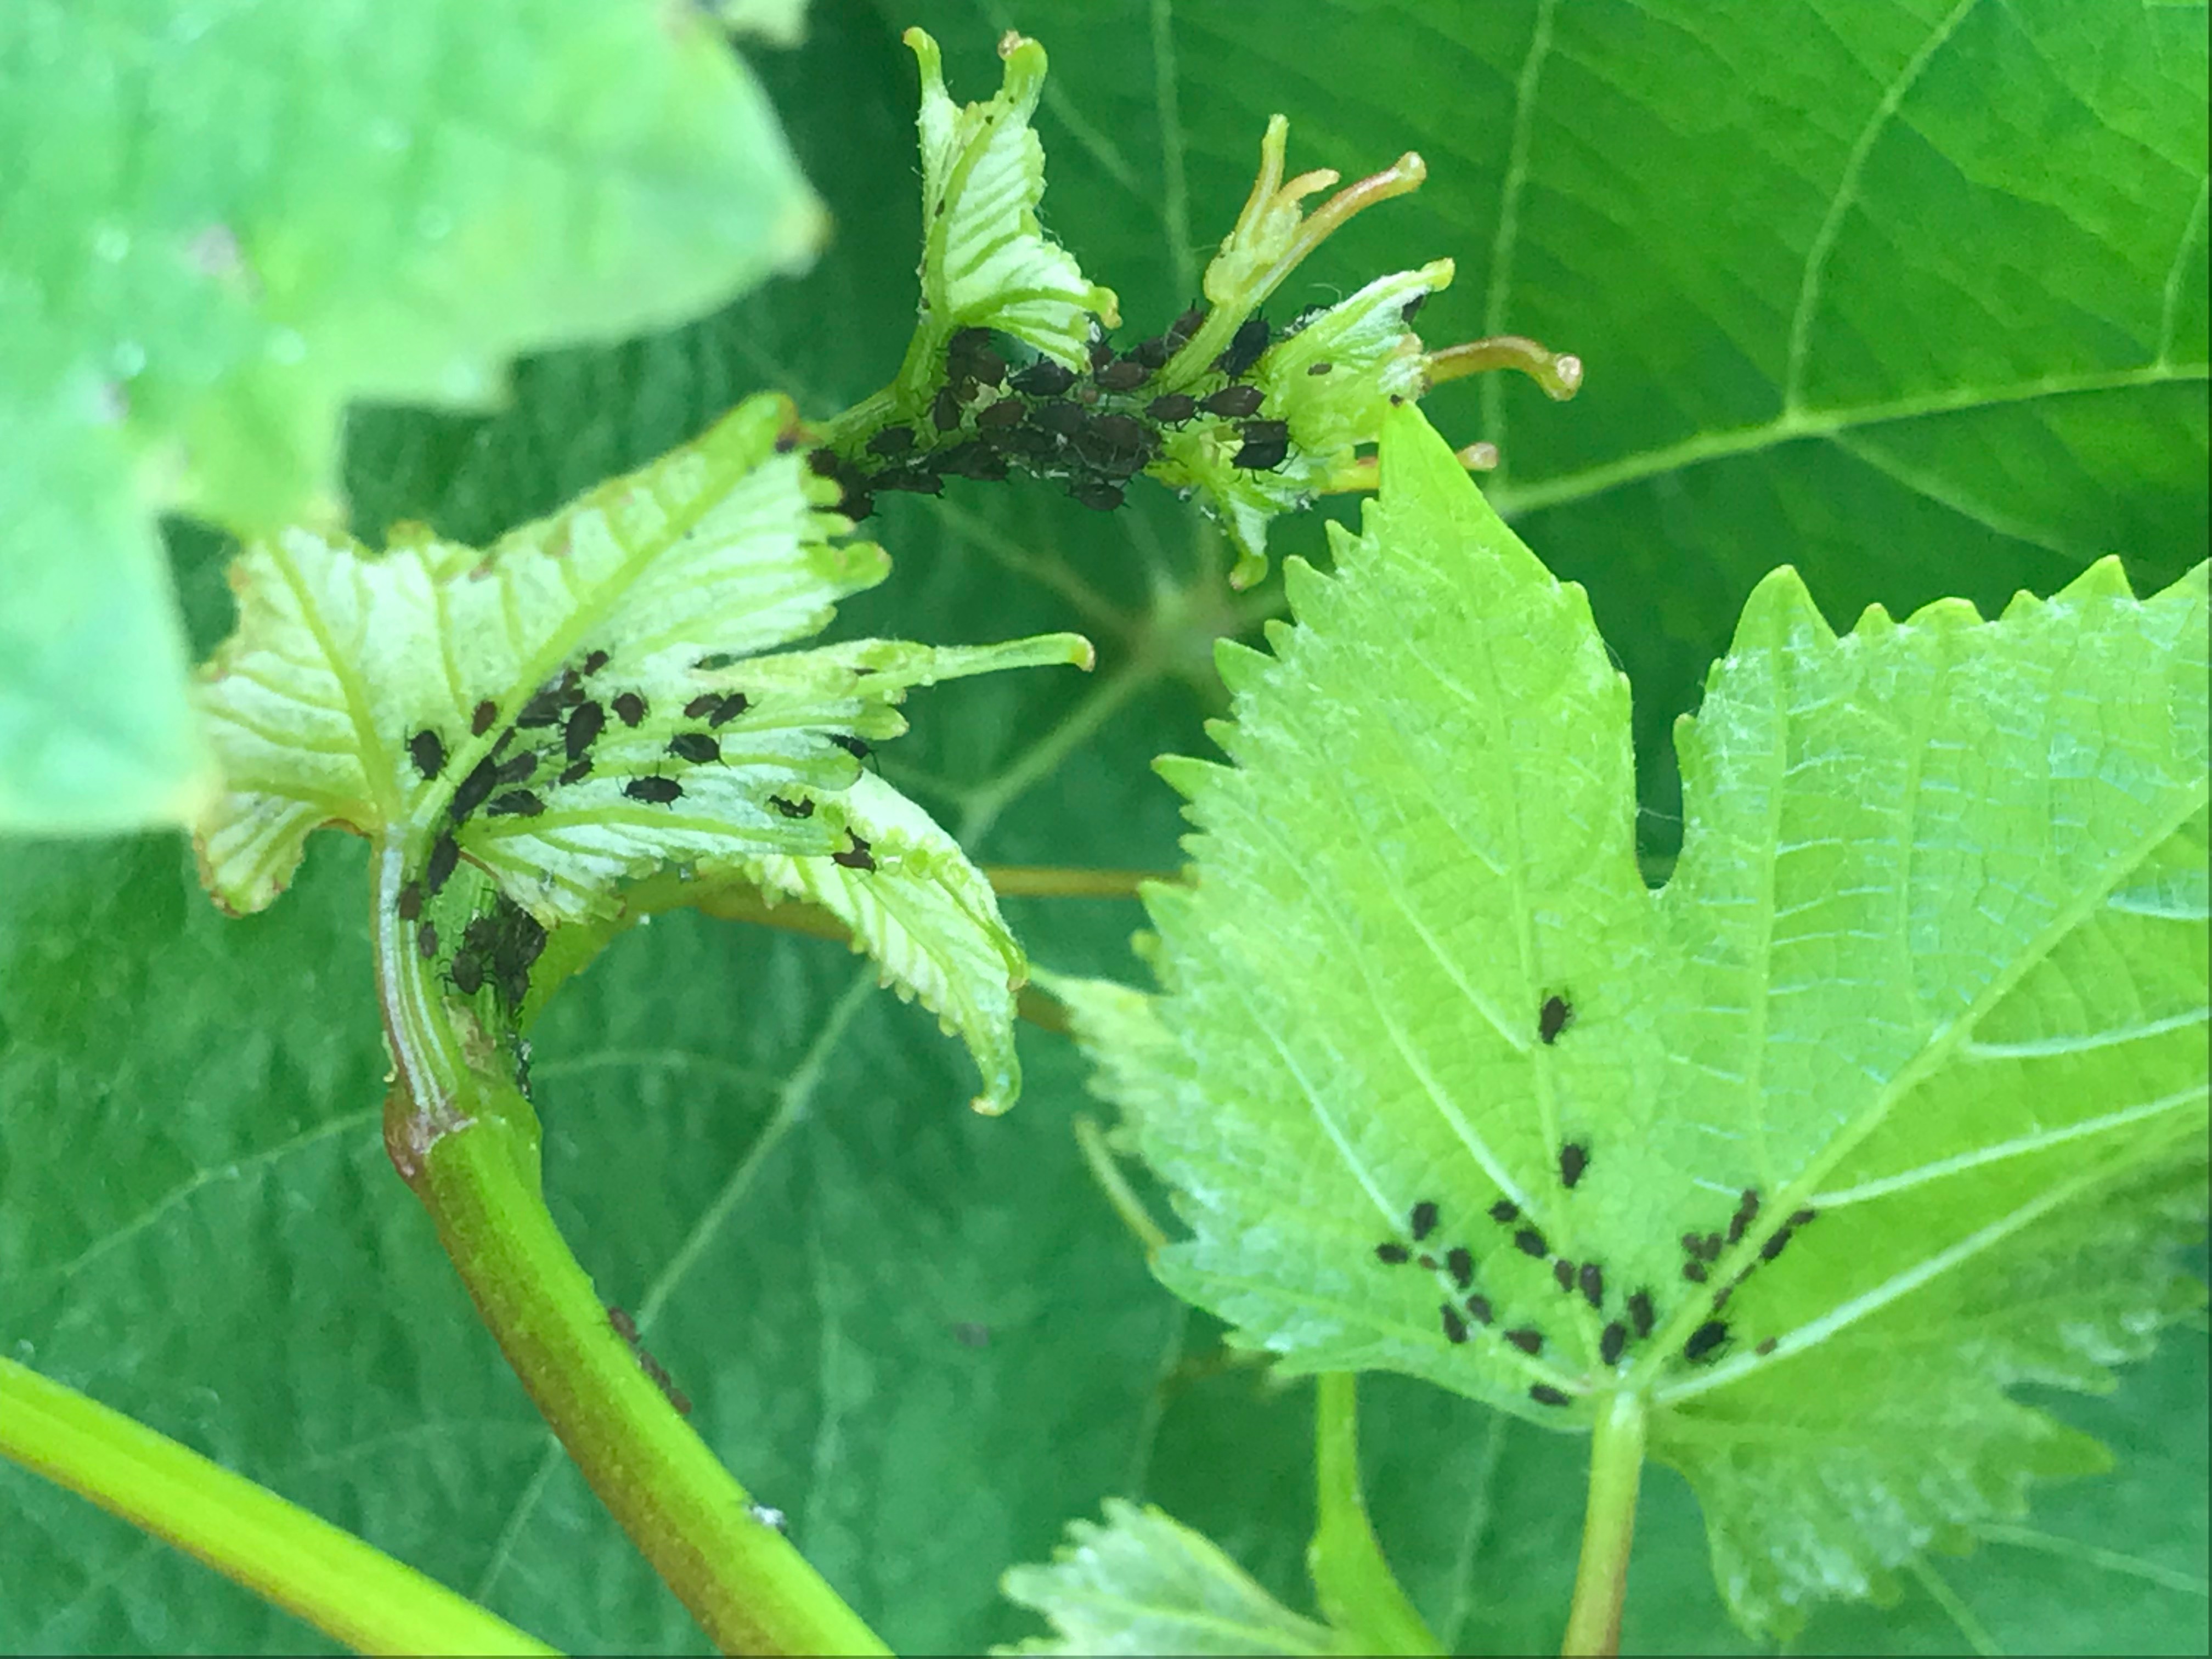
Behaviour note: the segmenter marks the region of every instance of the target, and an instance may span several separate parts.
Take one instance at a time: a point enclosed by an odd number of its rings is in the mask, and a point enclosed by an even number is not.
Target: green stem
[[[489,1085],[471,1123],[432,1143],[411,1184],[428,1210],[447,1252],[514,1371],[598,1496],[724,1653],[884,1654],[889,1650],[769,1521],[757,1517],[744,1491],[685,1424],[615,1329],[590,1282],[561,1237],[544,1202],[529,1106],[520,1096]]]
[[[1395,1577],[1370,1524],[1362,1496],[1358,1451],[1356,1373],[1334,1371],[1316,1376],[1316,1525],[1308,1552],[1308,1565],[1323,1615],[1336,1630],[1358,1640],[1360,1650],[1392,1655],[1437,1655],[1443,1650]]]
[[[245,1478],[117,1412],[5,1358],[0,1358],[0,1452],[178,1548],[356,1651],[373,1654],[549,1654],[555,1651],[453,1591]]]
[[[1623,1392],[1601,1403],[1593,1437],[1589,1487],[1582,1550],[1562,1653],[1568,1656],[1610,1656],[1618,1652],[1621,1615],[1633,1531],[1646,1428],[1644,1401]]]

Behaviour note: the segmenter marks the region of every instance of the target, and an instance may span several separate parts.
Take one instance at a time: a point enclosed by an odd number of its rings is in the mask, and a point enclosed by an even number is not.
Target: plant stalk
[[[1394,1655],[1437,1655],[1442,1650],[1395,1578],[1370,1524],[1362,1494],[1358,1452],[1356,1373],[1331,1371],[1316,1376],[1316,1525],[1308,1552],[1308,1566],[1324,1618],[1339,1632],[1358,1641],[1358,1650]]]
[[[1590,1478],[1583,1544],[1562,1654],[1567,1656],[1610,1656],[1617,1654],[1647,1425],[1643,1400],[1623,1392],[1601,1401],[1593,1436]]]

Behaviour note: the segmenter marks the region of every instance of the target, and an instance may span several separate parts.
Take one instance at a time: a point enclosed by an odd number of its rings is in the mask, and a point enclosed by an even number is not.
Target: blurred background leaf
[[[1291,165],[1364,173],[1417,148],[1431,181],[1333,240],[1280,312],[1444,253],[1461,274],[1420,319],[1437,343],[1505,326],[1586,356],[1590,380],[1571,405],[1509,380],[1444,387],[1430,413],[1455,441],[1496,438],[1508,462],[1495,496],[1553,568],[1582,582],[1634,683],[1648,859],[1671,858],[1676,795],[1668,734],[1765,569],[1793,562],[1833,621],[1957,592],[1989,608],[2118,551],[2142,591],[2201,558],[2206,537],[2203,11],[2120,1],[1893,4],[1316,4],[1261,13],[1226,0],[867,7],[842,0],[814,8],[807,45],[757,64],[836,233],[818,269],[685,328],[525,362],[495,416],[357,409],[344,456],[356,530],[410,517],[481,539],[694,434],[747,391],[775,386],[826,416],[890,378],[912,321],[919,220],[908,22],[939,36],[956,98],[989,94],[999,33],[1016,23],[1048,46],[1046,221],[1145,333],[1179,312],[1246,191],[1267,113],[1291,117]],[[994,1583],[1113,1495],[1158,1504],[1304,1612],[1311,1395],[1220,1358],[1217,1326],[1168,1299],[1080,1164],[1067,1120],[1086,1103],[1065,1040],[1025,1032],[1024,1104],[992,1123],[969,1115],[963,1060],[927,1017],[870,989],[842,948],[676,916],[632,932],[557,1001],[537,1045],[552,1201],[580,1257],[700,1407],[694,1420],[862,1613],[904,1650],[966,1650],[1041,1630]],[[480,1328],[377,1141],[380,1081],[357,848],[319,846],[287,902],[246,922],[218,921],[173,842],[16,848],[0,884],[0,1331],[15,1356],[191,1442],[574,1650],[696,1650],[701,1639],[558,1457]],[[893,499],[869,525],[898,568],[840,627],[954,643],[1075,626],[1100,644],[1096,677],[1012,676],[920,694],[882,766],[988,862],[1172,867],[1181,821],[1151,757],[1207,750],[1211,634],[1249,626],[1280,585],[1231,601],[1212,531],[1158,489],[1095,515],[1045,486],[954,486],[943,501]],[[2178,1333],[2109,1400],[2036,1399],[2118,1449],[2118,1474],[2043,1492],[2027,1536],[1934,1563],[1896,1607],[1820,1613],[1802,1651],[2203,1651],[2206,1646],[2205,1342]],[[1424,1616],[1461,1652],[1555,1649],[1572,1579],[1585,1445],[1390,1376],[1367,1382],[1363,1437],[1377,1526]],[[291,1651],[312,1635],[69,1496],[0,1469],[0,1647]],[[1661,1470],[1647,1479],[1623,1640],[1629,1650],[1742,1652],[1719,1607],[1688,1489]],[[1129,977],[1133,903],[1009,900],[1008,920],[1046,965]],[[197,653],[229,626],[218,539],[179,528],[169,550]],[[1896,409],[1821,435],[1788,436],[1791,321],[1836,202],[1798,380],[1800,419]],[[1322,551],[1312,520],[1283,522],[1275,551]],[[1997,397],[2101,375],[2110,388]]]

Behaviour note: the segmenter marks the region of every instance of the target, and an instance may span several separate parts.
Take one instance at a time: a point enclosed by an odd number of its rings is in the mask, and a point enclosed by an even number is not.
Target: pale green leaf
[[[1681,1467],[1704,1498],[1723,1593],[1747,1622],[1787,1629],[1809,1599],[1879,1590],[1886,1569],[1966,1523],[2018,1514],[2029,1474],[2093,1467],[2094,1449],[2002,1393],[2021,1380],[2098,1389],[2187,1297],[2162,1247],[2200,1214],[2206,1091],[2204,575],[2138,602],[2111,563],[1990,623],[1957,603],[1834,636],[1787,570],[1757,593],[1682,744],[1690,812],[1684,856],[1668,888],[1647,893],[1634,860],[1627,697],[1575,587],[1560,586],[1496,520],[1443,444],[1408,411],[1386,426],[1382,492],[1330,577],[1289,568],[1298,626],[1273,631],[1276,659],[1231,657],[1237,722],[1214,728],[1235,765],[1163,762],[1191,804],[1195,886],[1149,890],[1163,992],[1152,1008],[1066,986],[1109,1095],[1123,1103],[1195,1236],[1163,1255],[1161,1276],[1295,1370],[1398,1369],[1560,1427],[1624,1389],[1649,1403],[1654,1455]]]
[[[994,1650],[1002,1653],[1080,1655],[1322,1655],[1349,1651],[1328,1627],[1293,1613],[1272,1597],[1208,1540],[1154,1508],[1108,1498],[1103,1505],[1105,1524],[1074,1520],[1052,1565],[1017,1566],[1006,1573],[1000,1584],[1007,1597],[1048,1617],[1058,1634]]]

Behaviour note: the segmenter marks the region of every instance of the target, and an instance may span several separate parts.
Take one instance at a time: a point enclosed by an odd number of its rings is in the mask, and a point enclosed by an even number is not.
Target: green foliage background
[[[889,378],[910,325],[917,234],[908,21],[939,36],[956,97],[996,87],[993,40],[1013,22],[1048,46],[1047,221],[1144,331],[1175,313],[1243,197],[1267,113],[1291,116],[1291,163],[1362,173],[1416,148],[1431,180],[1332,241],[1278,311],[1441,253],[1461,274],[1421,318],[1434,342],[1508,327],[1587,358],[1589,386],[1571,406],[1504,380],[1443,388],[1428,407],[1442,430],[1504,447],[1492,497],[1559,574],[1581,581],[1634,684],[1647,858],[1663,869],[1677,837],[1669,729],[1766,568],[1795,562],[1833,622],[1959,592],[1993,612],[2017,586],[2046,592],[2109,550],[2148,592],[2202,557],[2207,535],[2203,10],[2112,0],[1917,0],[1895,5],[1310,3],[1278,29],[1232,0],[1051,5],[817,6],[805,47],[755,58],[837,234],[817,271],[670,334],[526,364],[510,410],[489,418],[358,411],[345,460],[358,531],[410,517],[481,539],[695,432],[749,390],[775,386],[825,416]],[[628,936],[558,1000],[536,1047],[552,1201],[581,1259],[699,1405],[695,1421],[858,1609],[902,1650],[968,1650],[1035,1628],[994,1586],[1109,1493],[1158,1502],[1303,1607],[1311,1397],[1218,1363],[1216,1328],[1158,1291],[1074,1152],[1081,1070],[1064,1040],[1024,1032],[1030,1095],[1006,1120],[972,1118],[964,1057],[836,947],[673,916]],[[220,1458],[573,1650],[696,1649],[700,1638],[551,1447],[383,1157],[361,849],[322,844],[284,902],[244,922],[216,916],[174,839],[13,848],[0,890],[0,1335],[16,1356]],[[1046,489],[954,486],[945,501],[890,500],[871,526],[899,567],[840,627],[956,643],[1077,626],[1099,643],[1097,675],[1011,675],[921,695],[883,768],[989,862],[1171,866],[1181,822],[1152,756],[1205,750],[1208,638],[1270,603],[1227,599],[1212,532],[1157,488],[1096,516]],[[1806,1632],[1805,1650],[2201,1651],[2206,1644],[2204,1343],[2179,1333],[2110,1400],[2049,1403],[2120,1451],[2116,1475],[2044,1493],[2029,1534],[1932,1564],[1896,1610],[1832,1609]],[[1408,1588],[1443,1640],[1477,1652],[1555,1647],[1572,1576],[1583,1447],[1400,1378],[1365,1386],[1370,1501]],[[0,1469],[0,1648],[289,1651],[313,1635],[74,1498]],[[1623,1643],[1649,1651],[1733,1651],[1686,1489],[1659,1471],[1648,1480]],[[1127,976],[1133,904],[1024,901],[1007,911],[1042,963]],[[171,549],[199,652],[229,626],[218,539],[180,524]],[[1285,526],[1278,550],[1322,550],[1312,521]]]

